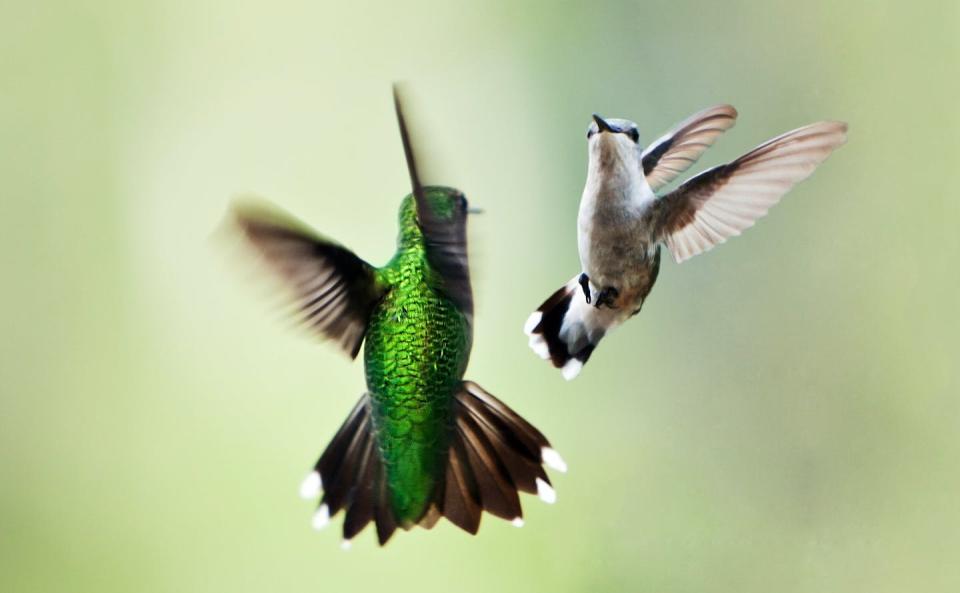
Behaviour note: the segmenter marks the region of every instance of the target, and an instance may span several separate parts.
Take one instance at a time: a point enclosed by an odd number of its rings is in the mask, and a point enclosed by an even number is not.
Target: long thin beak
[[[592,117],[597,124],[600,131],[603,132],[608,132],[617,133],[621,132],[620,128],[616,126],[610,124],[599,115],[595,113]]]
[[[467,208],[467,213],[470,214],[483,214],[484,210],[481,208],[473,206],[471,206]]]

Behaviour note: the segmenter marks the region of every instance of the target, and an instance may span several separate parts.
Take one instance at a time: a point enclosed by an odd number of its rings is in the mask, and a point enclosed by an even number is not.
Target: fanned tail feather
[[[518,526],[523,524],[522,513],[518,492],[536,494],[549,503],[556,498],[543,464],[559,471],[566,471],[566,465],[541,432],[494,396],[475,383],[466,380],[454,400],[455,428],[449,455],[442,512],[451,522],[471,533],[477,533],[482,510],[508,520]]]
[[[341,510],[347,511],[343,526],[343,542],[348,542],[373,520],[376,524],[378,539],[382,546],[391,537],[397,526],[390,504],[385,471],[372,430],[369,394],[364,394],[317,462],[312,473],[306,477],[300,493],[306,498],[313,498],[323,492],[320,504],[314,516],[314,527],[320,529]]]
[[[502,402],[475,383],[465,380],[453,398],[452,422],[445,474],[427,511],[417,524],[429,530],[442,515],[459,527],[472,534],[477,533],[483,511],[511,521],[516,527],[523,524],[519,492],[535,493],[546,502],[553,502],[556,496],[543,465],[566,472],[566,465],[541,432]],[[323,494],[314,518],[314,526],[319,529],[341,510],[345,511],[343,534],[345,547],[371,521],[375,522],[379,544],[385,544],[398,527],[391,505],[386,475],[372,428],[369,395],[365,394],[350,414],[301,486],[301,494],[308,499]]]
[[[534,352],[560,369],[564,379],[571,380],[577,376],[606,332],[619,322],[615,312],[608,308],[596,308],[587,302],[576,277],[554,293],[527,319],[523,330],[529,337],[529,345]]]

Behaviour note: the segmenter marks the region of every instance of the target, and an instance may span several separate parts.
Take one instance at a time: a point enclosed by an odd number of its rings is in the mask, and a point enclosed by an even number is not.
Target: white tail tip
[[[561,370],[562,375],[568,382],[578,376],[583,366],[583,362],[575,358],[573,358],[566,362]]]
[[[312,525],[314,529],[319,530],[323,529],[329,522],[330,518],[328,505],[322,504],[314,514],[312,520]]]
[[[541,459],[547,466],[562,473],[566,473],[568,468],[567,464],[557,451],[549,447],[543,447],[541,450]]]
[[[536,478],[537,493],[538,497],[547,504],[551,504],[555,503],[557,498],[555,490],[548,484],[540,478]]]
[[[322,488],[322,480],[320,475],[316,470],[308,474],[301,484],[299,491],[301,497],[305,499],[312,499],[318,497]]]
[[[524,325],[524,331],[527,335],[531,335],[534,329],[540,322],[542,318],[542,312],[536,311],[530,315]]]
[[[340,548],[345,551],[350,549],[352,545],[351,540],[347,539],[343,539],[340,545]]]
[[[522,517],[517,517],[513,519],[512,518],[511,523],[513,526],[518,528],[523,527],[524,523],[524,521]]]
[[[549,347],[545,339],[540,335],[533,334],[529,336],[528,343],[529,347],[542,359],[546,360],[550,358]]]

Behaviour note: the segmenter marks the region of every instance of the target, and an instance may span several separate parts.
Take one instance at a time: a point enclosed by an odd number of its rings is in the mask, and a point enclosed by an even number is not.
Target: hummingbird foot
[[[580,276],[578,281],[580,286],[582,289],[587,304],[591,304],[591,295],[589,283],[589,278],[586,273],[582,273]]]
[[[615,302],[619,295],[619,290],[611,286],[606,286],[599,293],[596,300],[595,307],[599,309],[601,307],[605,305],[612,309],[616,309]]]

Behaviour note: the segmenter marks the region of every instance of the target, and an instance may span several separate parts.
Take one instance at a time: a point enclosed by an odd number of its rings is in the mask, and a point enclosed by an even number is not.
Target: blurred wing
[[[467,254],[465,213],[455,213],[455,220],[449,221],[440,220],[432,212],[431,208],[425,206],[418,200],[418,218],[426,245],[427,257],[431,265],[441,276],[443,280],[441,287],[444,293],[453,300],[461,311],[468,315],[472,315],[473,309]]]
[[[656,202],[657,239],[665,242],[678,263],[710,249],[750,227],[787,193],[794,185],[808,177],[834,150],[846,142],[846,123],[829,121],[815,123],[789,132],[770,140],[730,163],[710,169],[694,177]]]
[[[294,218],[272,207],[249,204],[234,204],[232,211],[234,220],[243,235],[264,260],[268,267],[287,289],[291,290],[298,317],[303,323],[324,338],[333,340],[352,357],[356,357],[364,337],[371,310],[383,295],[385,287],[378,283],[374,268],[347,249],[315,234]]]
[[[734,126],[738,113],[731,105],[718,105],[706,109],[691,116],[649,145],[641,155],[642,168],[650,187],[655,191],[667,184],[692,165],[713,143],[719,135]]]
[[[469,316],[473,314],[472,291],[469,275],[466,241],[466,200],[461,194],[452,219],[445,220],[436,215],[427,202],[426,192],[420,181],[412,144],[404,116],[398,87],[394,85],[393,89],[394,103],[400,133],[417,207],[417,217],[425,241],[428,261],[443,279],[442,289],[457,305],[460,310]]]

